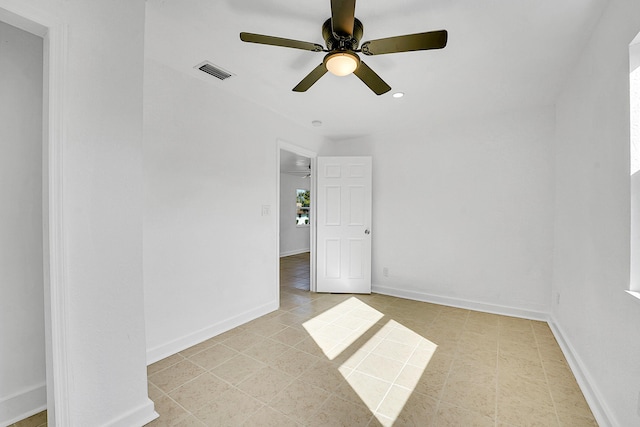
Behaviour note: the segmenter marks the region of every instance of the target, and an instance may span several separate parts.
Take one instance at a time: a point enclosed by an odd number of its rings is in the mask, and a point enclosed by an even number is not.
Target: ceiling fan
[[[331,17],[325,21],[322,27],[322,32],[327,48],[319,44],[271,36],[240,32],[241,41],[262,44],[306,50],[316,52],[328,52],[324,58],[323,62],[308,74],[292,91],[299,92],[305,92],[328,71],[339,76],[344,76],[353,73],[373,91],[379,96],[387,92],[392,88],[360,59],[357,53],[361,53],[368,56],[402,52],[437,49],[445,48],[447,41],[447,30],[434,31],[379,39],[364,42],[358,50],[359,43],[363,33],[363,24],[355,16],[355,0],[331,0]]]

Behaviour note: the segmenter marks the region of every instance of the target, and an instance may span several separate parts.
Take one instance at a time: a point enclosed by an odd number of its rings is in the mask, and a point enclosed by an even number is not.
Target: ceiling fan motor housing
[[[356,17],[354,20],[353,34],[348,37],[339,37],[333,32],[331,18],[329,18],[324,23],[322,27],[322,32],[328,51],[341,50],[357,50],[360,41],[363,35],[363,25]]]

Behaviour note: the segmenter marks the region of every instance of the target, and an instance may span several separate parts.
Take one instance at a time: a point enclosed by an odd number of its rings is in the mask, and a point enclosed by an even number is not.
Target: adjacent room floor
[[[277,311],[148,366],[149,392],[161,417],[150,424],[154,426],[444,426],[590,426],[597,425],[555,339],[546,323],[484,313],[374,294],[370,295],[313,294],[309,292],[309,256],[302,254],[281,259],[281,307]]]

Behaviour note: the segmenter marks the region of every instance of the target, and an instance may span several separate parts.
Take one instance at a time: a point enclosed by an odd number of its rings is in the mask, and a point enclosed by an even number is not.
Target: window
[[[309,225],[310,221],[310,191],[303,189],[296,189],[296,226],[305,226]]]

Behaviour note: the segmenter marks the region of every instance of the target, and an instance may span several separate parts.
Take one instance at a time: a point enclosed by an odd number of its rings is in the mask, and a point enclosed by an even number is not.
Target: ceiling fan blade
[[[445,47],[447,43],[448,34],[446,30],[435,31],[387,38],[368,41],[363,43],[361,47],[362,54],[371,55],[376,55],[401,52],[425,50],[436,49],[440,49]]]
[[[355,16],[355,0],[331,0],[331,7],[332,15],[331,19],[333,32],[340,37],[349,37],[353,35]]]
[[[261,44],[299,49],[317,52],[323,51],[323,46],[313,43],[277,37],[257,34],[242,32],[241,31],[240,36],[241,41]]]
[[[298,92],[305,92],[323,76],[327,71],[326,66],[322,63],[309,73],[297,86],[293,88],[293,91]]]
[[[391,90],[391,87],[385,82],[369,67],[365,63],[361,61],[358,68],[353,73],[363,82],[374,92],[378,95],[381,95]]]

